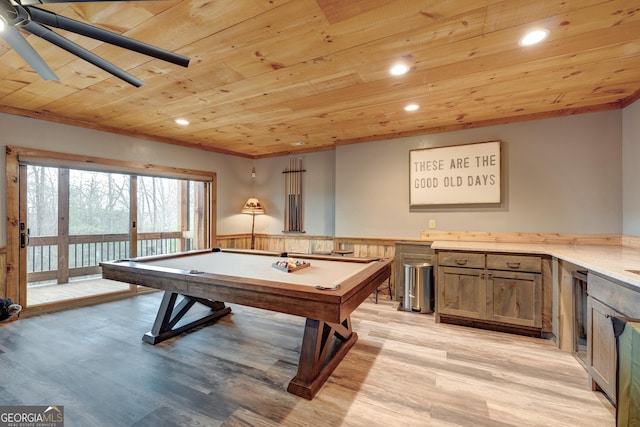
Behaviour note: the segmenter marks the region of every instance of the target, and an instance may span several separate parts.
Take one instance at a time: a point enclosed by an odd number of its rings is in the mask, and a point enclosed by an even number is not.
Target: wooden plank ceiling
[[[50,4],[40,7],[191,57],[191,63],[187,69],[63,31],[58,32],[141,79],[147,84],[137,89],[35,36],[26,37],[59,77],[60,81],[44,81],[0,38],[0,111],[213,151],[255,158],[331,149],[338,145],[624,107],[640,96],[640,3],[636,0],[438,0],[424,1],[402,0],[171,0],[163,1]],[[521,47],[517,41],[533,26],[550,30],[548,40],[529,48]],[[403,76],[391,76],[387,70],[398,61],[406,62],[411,70]],[[421,105],[417,111],[407,112],[402,108],[410,102]],[[189,126],[175,125],[174,119],[182,117],[192,122]]]

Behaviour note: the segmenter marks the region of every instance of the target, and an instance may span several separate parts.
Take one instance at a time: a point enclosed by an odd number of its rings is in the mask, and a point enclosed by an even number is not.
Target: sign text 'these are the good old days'
[[[490,203],[500,203],[500,141],[410,151],[410,205]]]

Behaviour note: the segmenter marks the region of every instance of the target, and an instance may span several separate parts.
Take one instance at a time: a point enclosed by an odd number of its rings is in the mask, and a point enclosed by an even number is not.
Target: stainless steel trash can
[[[403,264],[404,268],[404,290],[403,309],[406,311],[413,311],[423,313],[432,313],[434,308],[434,292],[431,278],[432,274],[432,264],[426,263],[413,263],[411,264]]]

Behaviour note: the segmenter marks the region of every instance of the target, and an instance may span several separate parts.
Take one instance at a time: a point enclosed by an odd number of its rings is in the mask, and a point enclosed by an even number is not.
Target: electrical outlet
[[[436,227],[436,221],[435,219],[431,219],[430,221],[429,219],[429,229],[435,229]]]

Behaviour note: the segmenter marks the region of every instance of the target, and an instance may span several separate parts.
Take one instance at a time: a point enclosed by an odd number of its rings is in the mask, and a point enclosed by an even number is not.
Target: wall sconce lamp
[[[241,214],[248,214],[252,215],[251,245],[251,249],[255,249],[255,232],[254,234],[255,226],[255,215],[265,214],[265,211],[260,201],[256,198],[251,197],[247,201],[242,209]]]

